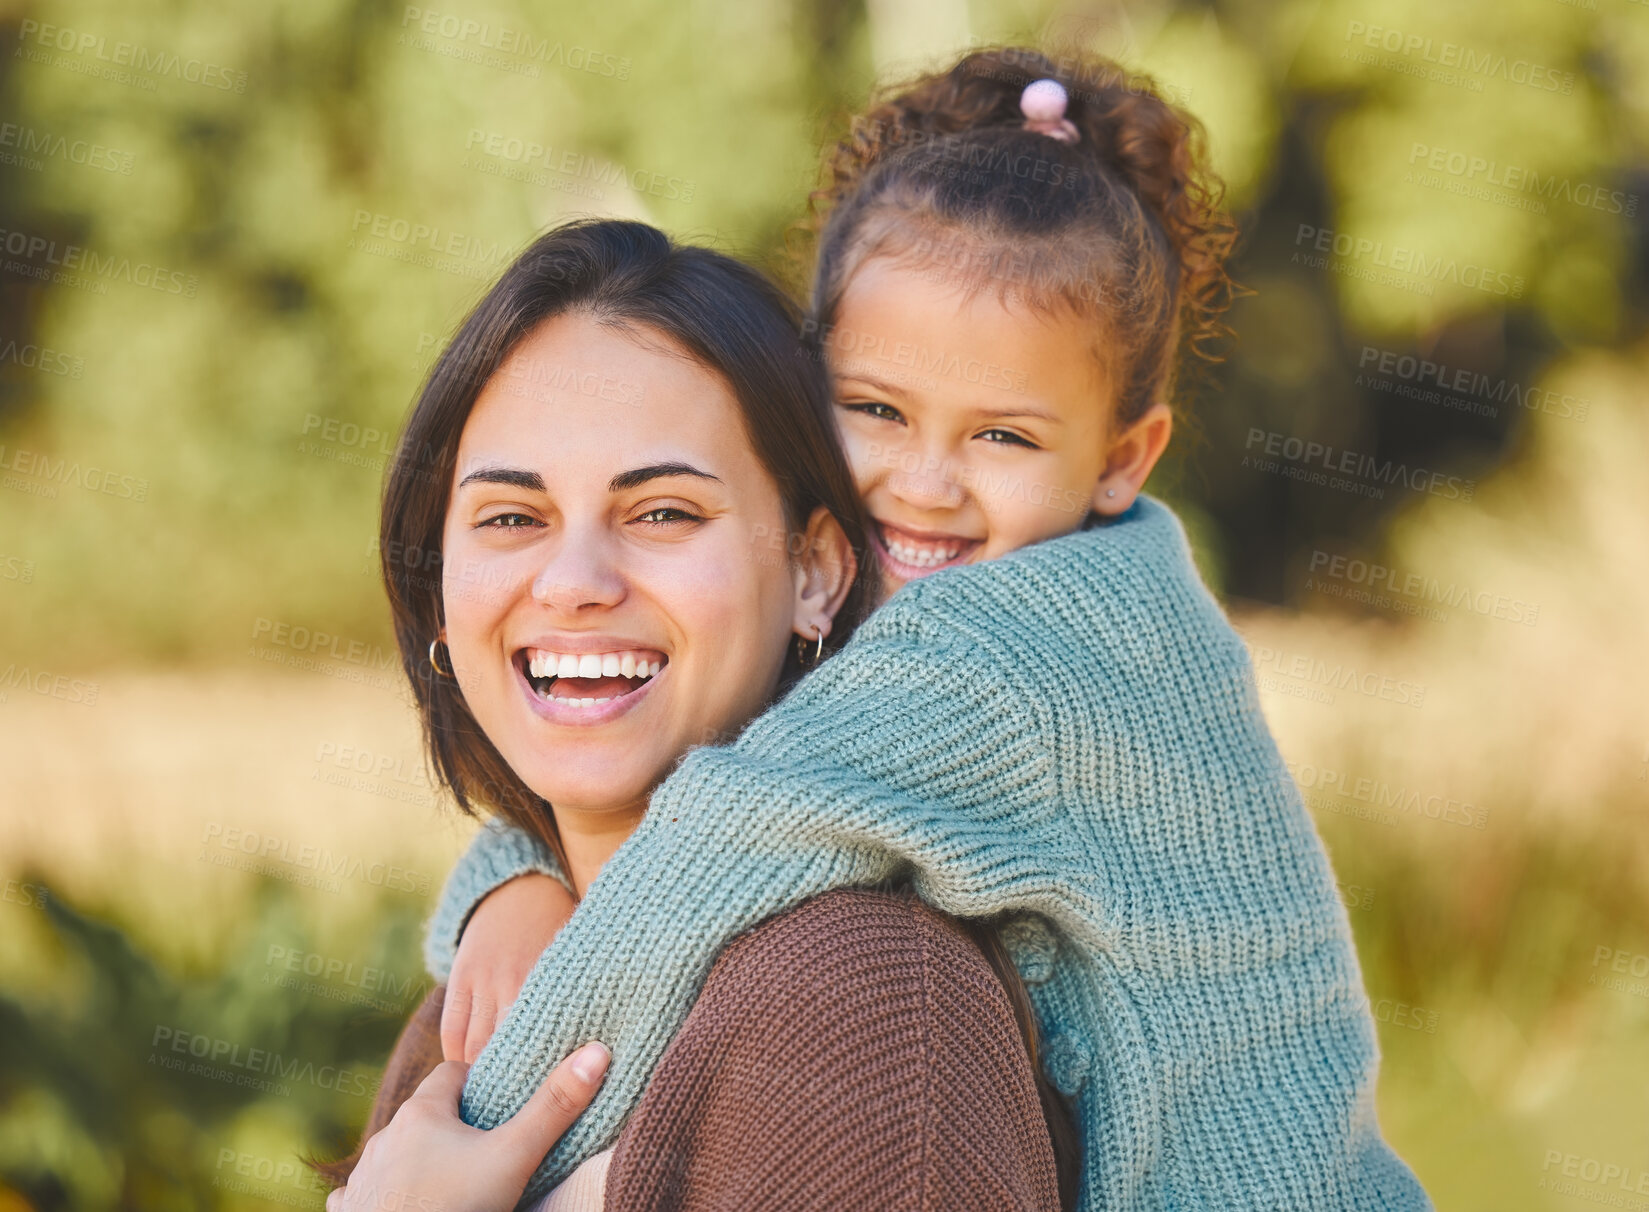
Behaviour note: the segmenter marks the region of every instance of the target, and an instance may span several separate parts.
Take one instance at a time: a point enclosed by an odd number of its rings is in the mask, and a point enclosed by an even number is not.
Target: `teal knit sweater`
[[[958,917],[1012,913],[1003,935],[1040,1017],[1048,1077],[1075,1102],[1083,1145],[1081,1209],[1411,1209],[1431,1206],[1416,1179],[1381,1139],[1375,1113],[1377,1042],[1347,923],[1324,850],[1263,720],[1247,651],[1195,571],[1179,520],[1162,504],[1144,497],[1120,519],[1022,549],[994,562],[943,571],[902,588],[850,640],[728,746],[693,749],[654,794],[641,824],[603,868],[471,1071],[462,1101],[465,1120],[489,1128],[512,1116],[563,1055],[594,1037],[614,1054],[601,1093],[536,1172],[528,1194],[539,1194],[613,1139],[694,1001],[716,954],[733,936],[823,891],[905,873],[927,902]],[[450,877],[428,939],[430,969],[444,979],[467,912],[495,884],[525,870],[558,871],[521,833],[489,827]]]

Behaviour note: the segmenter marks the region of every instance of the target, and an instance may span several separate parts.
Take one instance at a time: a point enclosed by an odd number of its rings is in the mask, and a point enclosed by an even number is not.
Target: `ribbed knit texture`
[[[614,1056],[600,1094],[537,1171],[528,1191],[539,1194],[613,1139],[692,1004],[718,951],[740,932],[823,891],[908,874],[921,898],[951,915],[1020,914],[1006,936],[1047,1036],[1044,1069],[1075,1100],[1084,1147],[1082,1209],[1405,1209],[1430,1207],[1420,1185],[1380,1138],[1374,1109],[1377,1045],[1345,914],[1324,851],[1263,720],[1247,651],[1196,574],[1182,528],[1166,506],[1144,497],[1120,519],[906,585],[847,644],[727,747],[693,749],[656,792],[640,825],[602,869],[472,1069],[462,1102],[466,1121],[488,1128],[514,1115],[558,1060],[590,1037],[606,1042]],[[478,899],[465,862],[442,895],[464,906]]]
[[[771,1209],[798,1212],[874,1209],[886,1212],[1059,1212],[1053,1153],[1029,1063],[1006,993],[979,949],[954,922],[911,897],[885,891],[837,890],[812,899],[742,936],[724,951],[618,1139],[605,1186],[607,1212],[718,1212],[723,1209]]]
[[[442,984],[449,978],[459,939],[475,908],[488,892],[523,874],[538,873],[557,879],[576,900],[576,892],[552,854],[533,836],[495,819],[487,821],[460,861],[446,887],[426,930],[423,953],[427,968]],[[466,888],[474,892],[466,898],[460,892]]]

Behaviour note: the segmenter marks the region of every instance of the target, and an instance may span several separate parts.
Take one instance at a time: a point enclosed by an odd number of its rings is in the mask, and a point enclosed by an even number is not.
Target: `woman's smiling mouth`
[[[516,651],[513,663],[535,713],[556,723],[591,724],[602,723],[624,713],[640,702],[669,661],[661,651],[643,648],[617,647],[602,651],[571,653],[531,646]]]
[[[930,532],[915,532],[873,518],[870,530],[884,568],[893,576],[906,582],[926,576],[940,569],[965,563],[983,546],[983,540]]]

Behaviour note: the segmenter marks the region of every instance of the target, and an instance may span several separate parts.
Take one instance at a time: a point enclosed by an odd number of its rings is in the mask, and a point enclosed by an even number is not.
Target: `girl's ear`
[[[1150,473],[1167,447],[1172,431],[1172,412],[1167,404],[1159,402],[1152,405],[1140,418],[1111,440],[1106,457],[1106,464],[1095,487],[1092,502],[1092,510],[1107,515],[1119,515],[1133,504]]]
[[[804,532],[802,550],[796,558],[794,572],[796,589],[793,631],[809,641],[820,635],[829,636],[834,617],[847,597],[858,571],[857,557],[841,525],[825,506],[815,507]]]

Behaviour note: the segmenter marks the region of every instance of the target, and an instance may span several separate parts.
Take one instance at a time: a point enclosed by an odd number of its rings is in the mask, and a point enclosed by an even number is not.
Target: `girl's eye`
[[[701,516],[677,507],[659,507],[638,515],[636,520],[652,522],[656,524],[679,524],[704,520]]]
[[[1021,435],[1008,430],[998,428],[984,431],[975,436],[995,443],[1016,445],[1032,449],[1041,449],[1038,445]]]
[[[841,406],[849,411],[860,413],[881,419],[897,422],[901,422],[903,418],[897,409],[887,403],[878,401],[868,402],[844,402]]]
[[[478,525],[482,528],[509,529],[530,527],[538,524],[536,519],[521,513],[504,513],[485,520]]]

